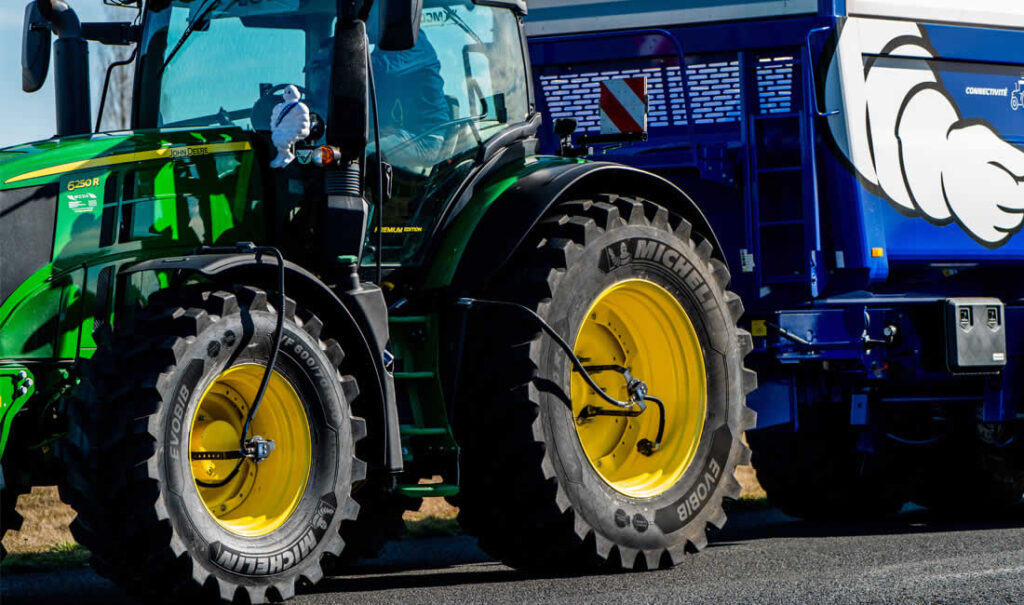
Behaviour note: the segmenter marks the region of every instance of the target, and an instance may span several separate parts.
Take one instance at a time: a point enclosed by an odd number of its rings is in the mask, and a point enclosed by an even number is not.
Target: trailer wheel
[[[1015,507],[1020,506],[1024,497],[1024,447],[1019,440],[1024,439],[1024,427],[1019,423],[1009,423],[1005,426],[976,422],[972,423],[969,418],[961,418],[960,431],[921,452],[921,470],[914,500],[933,511],[949,516],[982,516],[1002,514]]]
[[[753,464],[759,480],[771,503],[790,516],[812,520],[854,520],[878,518],[897,513],[908,498],[901,479],[889,475],[887,467],[905,467],[879,454],[867,454],[856,451],[856,439],[843,427],[825,430],[803,430],[799,432],[776,432],[765,430],[748,433],[747,438],[753,452]]]
[[[565,353],[519,311],[482,307],[471,322],[471,350],[466,353],[468,386],[456,415],[463,465],[460,521],[487,552],[516,567],[543,571],[592,568],[609,564],[627,569],[650,569],[679,564],[685,551],[704,548],[708,523],[720,527],[726,522],[721,500],[740,496],[734,468],[749,461],[749,451],[740,438],[756,417],[744,402],[757,380],[742,362],[752,343],[748,334],[735,327],[743,308],[738,297],[725,290],[730,277],[724,264],[711,258],[711,244],[691,235],[691,224],[651,202],[603,195],[595,199],[562,204],[539,227],[486,297],[517,302],[535,311],[573,346],[575,354],[590,367],[616,365],[628,367],[666,405],[664,437],[653,453],[649,448],[658,433],[659,411],[653,403],[637,418],[583,414],[588,406],[607,408],[574,371]],[[593,370],[595,381],[619,400],[627,398],[624,376],[617,371]]]
[[[83,369],[85,383],[68,404],[69,434],[60,451],[68,472],[61,492],[78,513],[71,532],[92,554],[93,567],[130,591],[151,599],[200,593],[227,601],[239,599],[254,603],[290,598],[300,582],[315,583],[322,577],[321,555],[340,555],[344,544],[338,532],[341,520],[355,518],[359,507],[350,496],[352,483],[363,478],[366,466],[354,456],[355,439],[364,433],[363,421],[350,415],[350,404],[357,394],[355,379],[338,371],[344,355],[337,341],[321,338],[321,322],[289,301],[284,310],[269,305],[263,291],[238,286],[233,292],[189,289],[156,293],[130,328],[117,330]],[[265,460],[206,458],[197,453],[237,451],[244,423],[270,357],[278,312],[285,314],[280,352],[264,398],[252,420],[250,433],[275,442]]]
[[[824,381],[825,372],[806,368],[807,372],[795,377],[797,391],[821,394],[799,409],[799,431],[766,429],[749,432],[747,438],[753,452],[753,466],[770,502],[790,516],[816,520],[846,520],[879,518],[898,512],[910,495],[907,478],[903,473],[908,466],[903,449],[881,439],[875,441],[872,453],[858,451],[859,431],[849,426],[851,394],[845,391],[846,406],[840,401],[824,401],[825,394],[837,392],[832,385]]]

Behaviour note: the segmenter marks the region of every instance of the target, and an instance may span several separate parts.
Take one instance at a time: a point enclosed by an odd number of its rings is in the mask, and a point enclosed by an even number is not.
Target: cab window
[[[385,51],[375,48],[376,24],[374,17],[368,23],[372,47],[371,59],[375,81],[381,157],[394,168],[395,184],[392,197],[384,210],[384,247],[382,259],[388,263],[413,263],[435,219],[471,167],[473,157],[480,145],[512,124],[524,121],[528,113],[527,81],[518,19],[509,9],[477,5],[469,1],[435,1],[426,1],[417,46],[406,51]]]

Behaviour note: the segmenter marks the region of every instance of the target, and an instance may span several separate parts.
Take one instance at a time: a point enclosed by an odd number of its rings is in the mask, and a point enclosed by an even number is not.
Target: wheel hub
[[[651,436],[659,432],[659,415],[655,413],[640,414],[616,413],[574,372],[570,378],[572,406],[577,435],[590,463],[604,481],[621,493],[636,498],[649,498],[663,493],[675,485],[693,460],[702,435],[706,408],[706,376],[703,355],[697,333],[685,311],[673,295],[661,286],[648,280],[630,279],[613,285],[600,294],[587,312],[576,337],[574,352],[589,367],[620,367],[635,376],[643,377],[650,392],[655,393],[665,402],[662,417],[664,437],[659,447],[652,447]],[[619,400],[631,399],[630,383],[622,372],[601,371],[591,375],[604,392]]]
[[[266,367],[255,364],[245,364],[225,370],[207,387],[196,410],[191,427],[189,447],[192,472],[200,498],[213,518],[224,528],[239,535],[252,537],[266,535],[281,526],[293,513],[304,492],[311,466],[311,435],[306,411],[295,388],[277,371],[272,372],[264,398],[251,424],[252,437],[239,447],[245,421]]]
[[[197,421],[192,433],[192,448],[198,448],[192,451],[193,471],[196,476],[208,482],[215,482],[224,480],[237,461],[225,458],[221,461],[213,457],[205,460],[196,455],[206,452],[215,453],[226,451],[237,450],[240,437],[238,429],[229,422],[223,420],[207,421]]]

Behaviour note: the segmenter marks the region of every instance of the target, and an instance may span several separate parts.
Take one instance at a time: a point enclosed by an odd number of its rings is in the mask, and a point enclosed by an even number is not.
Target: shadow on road
[[[314,587],[315,593],[335,593],[372,592],[384,590],[411,589],[448,586],[465,586],[469,585],[512,582],[534,579],[534,577],[505,567],[497,562],[493,562],[494,570],[481,570],[479,565],[474,566],[473,571],[461,571],[453,570],[441,572],[437,567],[425,573],[391,575],[398,571],[408,571],[408,568],[402,569],[381,570],[374,575],[350,575],[326,578]]]
[[[475,540],[467,536],[459,536],[391,543],[382,557],[360,563],[339,576],[327,578],[314,589],[314,593],[351,593],[404,590],[533,581],[550,577],[513,570],[490,558],[476,547]],[[709,548],[729,547],[751,541],[793,538],[825,538],[971,531],[993,529],[1024,528],[1024,505],[1000,517],[970,520],[944,518],[919,507],[908,505],[899,515],[886,519],[870,521],[826,522],[798,520],[772,508],[743,508],[729,512],[729,522],[723,530],[710,533]]]
[[[513,570],[490,558],[477,547],[474,539],[467,535],[402,541],[389,544],[381,557],[359,563],[339,574],[325,579],[314,588],[302,592],[308,596],[302,602],[317,603],[333,602],[330,594],[345,594],[357,599],[356,592],[373,600],[387,599],[414,589],[439,589],[438,598],[445,599],[444,586],[452,588],[508,584],[508,590],[528,592],[540,585],[537,581],[553,578]],[[709,558],[696,557],[691,571],[722,562],[714,554],[718,549],[735,547],[761,540],[757,554],[776,549],[781,558],[794,550],[815,549],[819,537],[823,549],[831,548],[828,538],[941,533],[954,535],[958,532],[1024,528],[1024,509],[1023,505],[1003,517],[972,520],[942,518],[917,507],[907,506],[898,516],[878,521],[832,523],[797,520],[771,508],[744,508],[731,510],[726,528],[710,534]],[[80,568],[48,573],[4,573],[1,580],[3,605],[74,602],[78,605],[107,605],[135,603],[112,584],[87,569]],[[811,539],[810,543],[786,548],[786,539]],[[850,548],[866,548],[860,542]],[[517,600],[511,592],[508,600]],[[595,578],[610,574],[598,573]]]
[[[826,521],[800,520],[786,515],[777,509],[771,508],[760,510],[735,510],[729,513],[729,521],[722,531],[713,530],[709,535],[710,546],[718,546],[754,540],[788,538],[840,537],[969,531],[992,529],[1024,528],[1024,503],[1014,509],[995,515],[973,518],[950,518],[913,505],[906,505],[899,515],[877,520]]]

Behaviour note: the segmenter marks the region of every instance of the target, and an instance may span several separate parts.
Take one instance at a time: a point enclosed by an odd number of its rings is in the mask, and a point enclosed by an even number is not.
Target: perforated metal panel
[[[661,65],[649,67],[616,67],[614,61],[598,66],[587,64],[578,69],[572,65],[546,65],[540,70],[539,83],[546,100],[550,117],[555,119],[564,117],[577,119],[580,133],[596,133],[599,129],[599,89],[601,81],[646,75],[649,88],[649,129],[654,135],[659,129],[687,126],[686,99],[681,69],[678,65]],[[694,124],[700,126],[737,123],[741,120],[742,94],[739,62],[734,55],[688,55],[687,74]],[[770,56],[757,59],[756,69],[758,98],[756,107],[761,114],[794,112],[794,56]],[[655,59],[662,64],[665,59]]]
[[[764,115],[793,112],[794,56],[782,56],[780,57],[759,57],[756,68],[759,102],[759,114]]]
[[[741,114],[741,97],[739,71],[739,61],[734,60],[705,63],[696,63],[687,65],[687,75],[692,105],[692,112],[695,124],[705,124],[726,123],[739,121]]]
[[[614,69],[573,73],[570,66],[562,66],[566,71],[559,75],[541,75],[539,79],[549,109],[550,117],[555,119],[564,117],[575,118],[578,122],[579,132],[598,132],[600,123],[599,114],[600,82],[615,79],[642,76],[648,77],[649,113],[648,128],[664,127],[670,125],[671,117],[665,95],[665,68],[657,67],[630,69]]]

